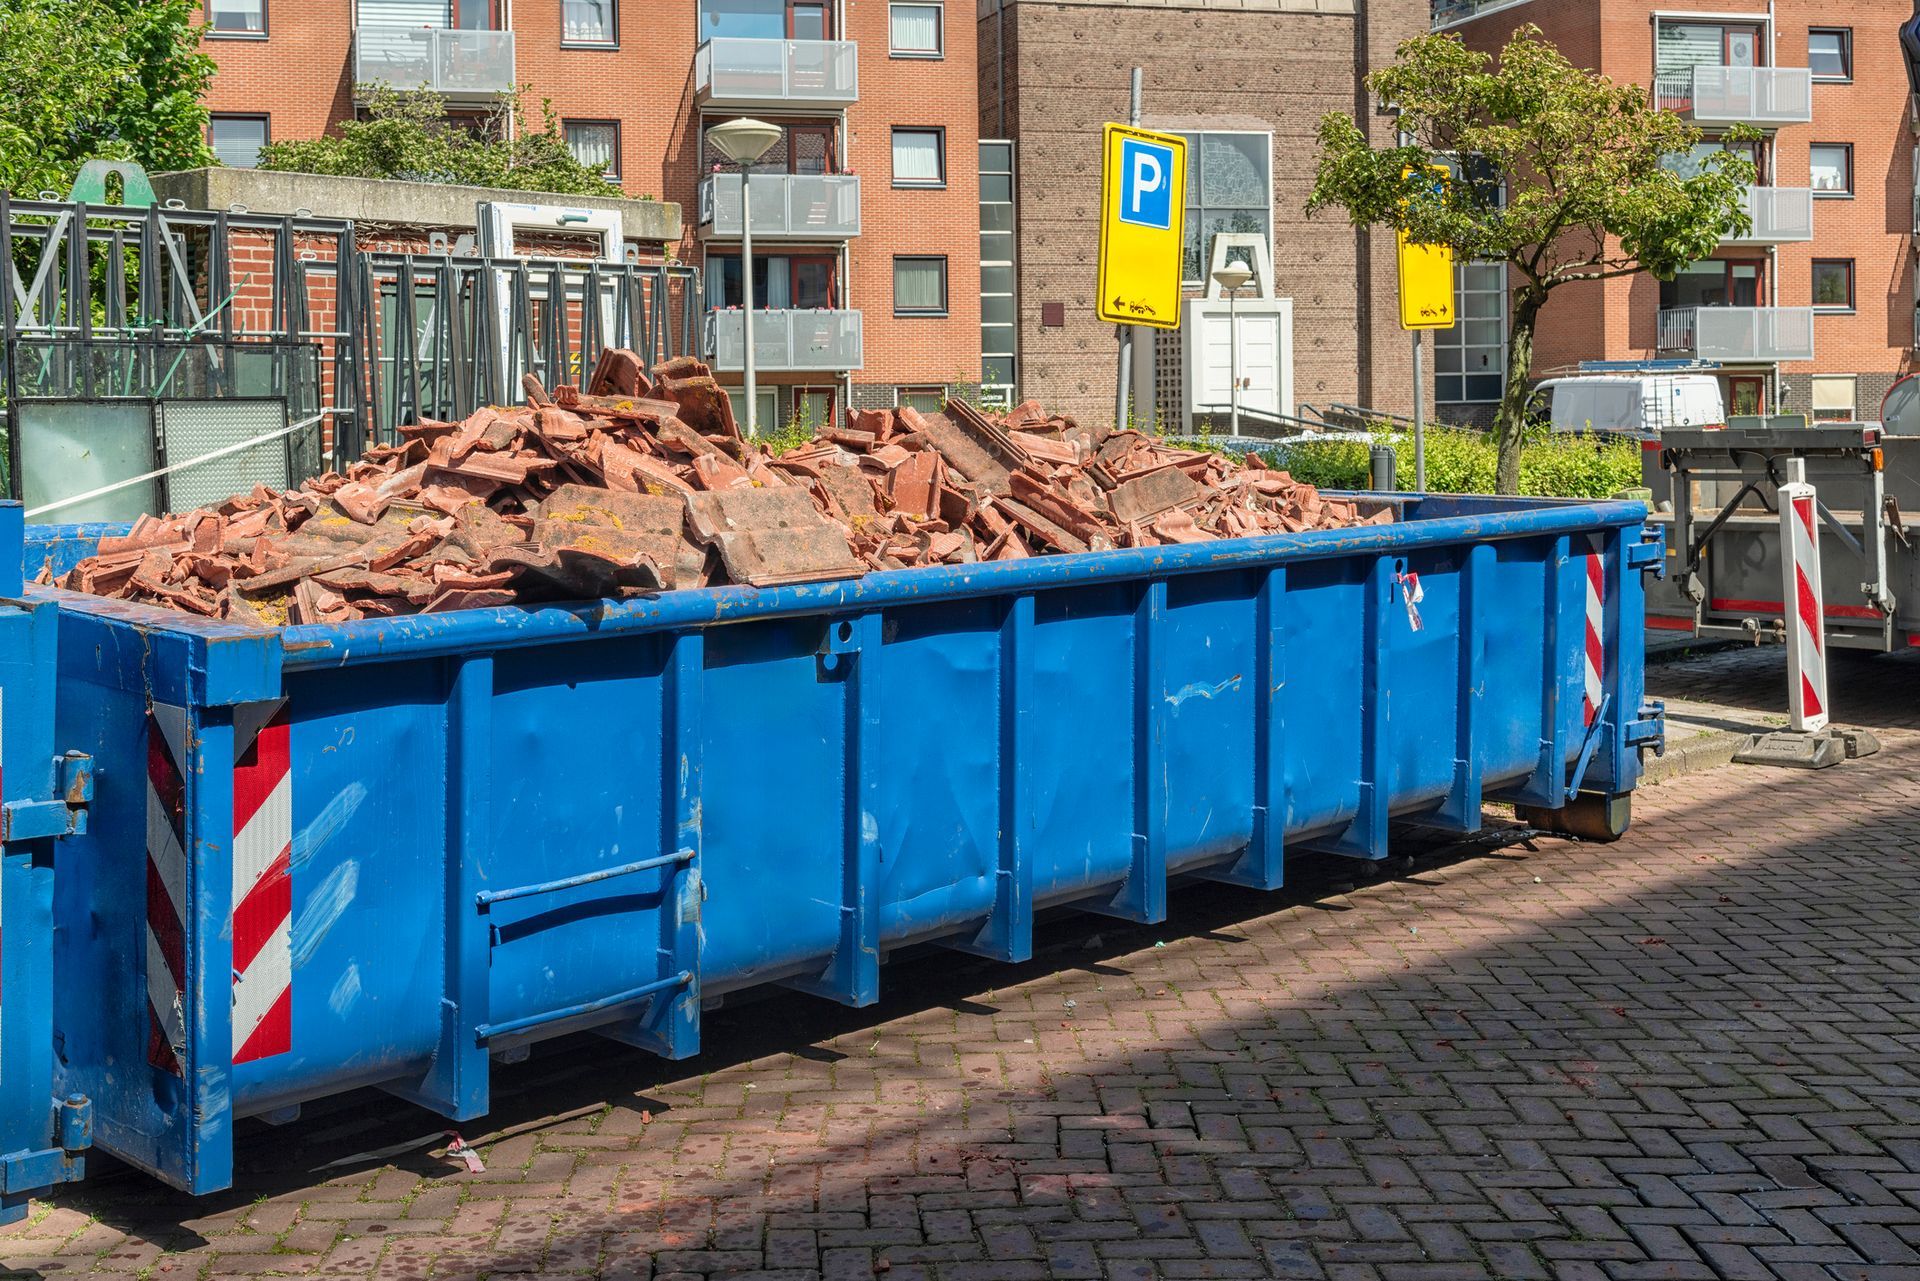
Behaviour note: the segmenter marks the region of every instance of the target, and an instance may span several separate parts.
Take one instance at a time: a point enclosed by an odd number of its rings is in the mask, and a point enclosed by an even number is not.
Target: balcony
[[[1811,121],[1811,73],[1807,68],[1751,67],[1700,65],[1680,73],[1658,76],[1655,82],[1656,107],[1669,110],[1698,125],[1726,125],[1743,123],[1766,127]]]
[[[863,368],[862,312],[844,310],[755,310],[753,320],[756,371],[837,372]],[[708,313],[707,346],[714,369],[725,371],[744,369],[743,314],[737,307]]]
[[[754,237],[781,240],[842,240],[860,234],[860,179],[854,175],[755,174],[752,184],[752,230]],[[699,189],[700,234],[709,239],[733,239],[742,236],[741,177],[737,174],[716,174],[703,180]]]
[[[1810,307],[1761,307],[1706,306],[1664,309],[1659,312],[1657,346],[1661,353],[1684,353],[1696,359],[1741,363],[1764,363],[1811,360],[1814,356],[1813,325],[1814,310]]]
[[[1723,237],[1723,243],[1749,245],[1807,242],[1812,239],[1813,194],[1810,188],[1750,186],[1746,190],[1746,206],[1752,225],[1747,235]]]
[[[775,104],[804,107],[843,108],[858,100],[856,45],[852,42],[715,37],[700,45],[696,51],[695,96],[696,106],[751,109]]]
[[[1438,30],[1468,21],[1486,12],[1511,7],[1527,0],[1430,0],[1430,22],[1433,30]]]
[[[405,91],[425,88],[452,99],[486,98],[510,91],[516,86],[514,32],[387,25],[363,25],[354,30],[354,75],[356,85],[376,85]]]

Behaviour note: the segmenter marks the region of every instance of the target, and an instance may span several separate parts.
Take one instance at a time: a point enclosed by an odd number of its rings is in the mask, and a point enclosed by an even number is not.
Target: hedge
[[[1589,436],[1535,433],[1522,446],[1520,492],[1527,496],[1605,498],[1642,483],[1641,450],[1634,440],[1605,441]],[[1497,452],[1491,436],[1477,431],[1436,427],[1425,432],[1428,491],[1446,493],[1491,493],[1495,488]],[[1307,441],[1290,441],[1276,447],[1267,461],[1288,471],[1297,479],[1330,489],[1366,489],[1370,482],[1369,443],[1361,440]],[[1414,489],[1414,452],[1411,434],[1380,432],[1373,439],[1394,449],[1396,486],[1404,491]]]

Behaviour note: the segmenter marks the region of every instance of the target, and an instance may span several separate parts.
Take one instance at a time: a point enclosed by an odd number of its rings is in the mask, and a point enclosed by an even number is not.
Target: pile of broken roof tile
[[[995,420],[955,401],[946,415],[897,410],[856,411],[803,446],[777,455],[739,435],[727,396],[703,365],[684,357],[648,369],[629,351],[604,354],[585,394],[564,386],[550,396],[529,377],[526,407],[482,409],[461,423],[425,422],[400,429],[401,442],[284,493],[261,487],[213,508],[141,520],[59,581],[62,587],[257,625],[333,622],[511,604],[625,595],[730,583],[762,586],[853,577],[869,571],[1301,531],[1389,521],[1260,464],[1172,446],[1132,431],[1099,433],[1026,404]]]

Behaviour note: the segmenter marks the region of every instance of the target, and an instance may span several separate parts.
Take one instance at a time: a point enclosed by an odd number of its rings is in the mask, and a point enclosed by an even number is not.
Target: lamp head
[[[1253,278],[1253,272],[1243,264],[1233,263],[1211,272],[1212,280],[1230,294],[1245,286]]]
[[[718,124],[707,131],[707,137],[720,152],[733,162],[744,166],[756,163],[783,136],[783,130],[778,126],[750,118],[741,118]]]

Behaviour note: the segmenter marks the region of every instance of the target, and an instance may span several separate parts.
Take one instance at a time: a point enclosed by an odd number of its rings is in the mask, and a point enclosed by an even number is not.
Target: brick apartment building
[[[1825,419],[1876,418],[1887,386],[1914,367],[1916,193],[1907,77],[1897,31],[1912,12],[1907,0],[1782,0],[1745,6],[1720,0],[1665,0],[1659,9],[1630,0],[1435,0],[1434,28],[1458,33],[1471,47],[1496,51],[1520,24],[1535,23],[1571,60],[1621,81],[1646,85],[1660,106],[1679,112],[1706,131],[1709,148],[1728,125],[1755,125],[1765,136],[1746,151],[1759,169],[1750,197],[1753,231],[1665,283],[1645,274],[1560,288],[1542,313],[1533,373],[1539,375],[1589,359],[1691,358],[1718,363],[1731,413],[1780,412]],[[1438,350],[1438,398],[1457,416],[1471,415],[1496,399],[1504,362],[1500,267],[1476,263],[1464,273],[1463,321]]]
[[[516,84],[529,114],[549,102],[577,156],[606,168],[628,194],[675,202],[686,211],[684,235],[666,252],[703,268],[716,373],[737,380],[742,365],[739,177],[704,138],[711,125],[746,115],[778,124],[786,133],[754,173],[755,342],[761,422],[820,421],[836,406],[929,402],[981,382],[980,220],[974,28],[961,0],[328,0],[207,0],[207,51],[219,66],[209,95],[212,145],[226,165],[250,165],[264,141],[318,136],[359,109],[365,85],[436,89],[454,110],[485,117]]]
[[[1391,60],[1399,43],[1428,29],[1427,0],[978,0],[981,137],[1012,140],[1018,182],[1010,215],[1018,298],[999,299],[989,266],[989,321],[998,305],[1016,326],[1020,392],[1087,419],[1112,418],[1117,360],[1113,327],[1096,319],[1094,304],[1101,123],[1127,120],[1131,68],[1144,69],[1142,124],[1189,137],[1187,308],[1181,331],[1138,331],[1135,412],[1178,427],[1207,416],[1223,426],[1229,384],[1225,302],[1203,296],[1216,253],[1257,269],[1239,304],[1244,401],[1293,413],[1299,405],[1349,402],[1406,412],[1412,403],[1410,338],[1398,328],[1393,236],[1354,230],[1337,211],[1306,218],[1321,115],[1338,109],[1364,121],[1378,143],[1392,142],[1392,118],[1380,112],[1361,83],[1366,70]]]

